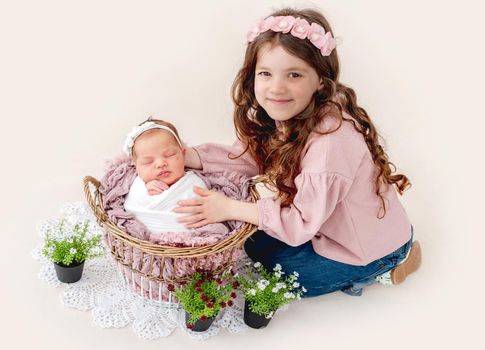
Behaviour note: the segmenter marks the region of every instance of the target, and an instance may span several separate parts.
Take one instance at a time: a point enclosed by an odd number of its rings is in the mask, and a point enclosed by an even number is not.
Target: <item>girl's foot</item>
[[[406,279],[408,275],[416,271],[420,267],[422,258],[420,245],[418,241],[414,241],[411,247],[408,255],[406,259],[391,271],[391,276],[392,284],[396,285],[402,283]]]

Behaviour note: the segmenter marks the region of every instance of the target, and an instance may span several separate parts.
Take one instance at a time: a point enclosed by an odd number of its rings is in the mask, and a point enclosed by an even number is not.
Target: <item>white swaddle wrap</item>
[[[166,190],[160,194],[154,195],[149,195],[145,183],[141,178],[137,176],[132,184],[124,202],[124,206],[126,211],[134,214],[136,218],[140,221],[152,232],[191,232],[195,231],[185,227],[185,223],[178,223],[176,218],[188,215],[183,213],[176,213],[172,211],[177,206],[177,201],[197,197],[193,190],[193,186],[198,186],[203,188],[207,188],[205,184],[195,173],[188,171],[184,176]]]

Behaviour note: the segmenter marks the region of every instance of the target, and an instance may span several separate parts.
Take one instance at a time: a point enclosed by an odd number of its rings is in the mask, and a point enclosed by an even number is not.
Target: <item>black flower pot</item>
[[[84,260],[82,263],[74,262],[71,265],[67,266],[61,263],[54,263],[55,270],[59,281],[65,283],[73,283],[79,281],[81,278],[84,266]]]
[[[267,318],[264,316],[259,315],[253,312],[249,309],[249,305],[246,301],[245,303],[244,314],[244,320],[245,324],[252,328],[258,329],[263,328],[267,326],[271,320],[271,318]]]
[[[206,318],[205,320],[198,319],[190,328],[189,323],[190,316],[186,311],[185,316],[186,326],[195,332],[201,332],[205,331],[210,327],[213,322],[215,318],[215,317],[210,318]]]

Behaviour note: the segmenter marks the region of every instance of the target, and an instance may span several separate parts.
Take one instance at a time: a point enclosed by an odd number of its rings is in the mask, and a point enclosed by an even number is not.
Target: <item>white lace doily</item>
[[[153,302],[133,293],[117,270],[116,265],[107,251],[104,256],[86,262],[81,280],[72,284],[66,284],[59,282],[56,276],[53,263],[45,258],[42,254],[42,243],[32,251],[32,256],[41,263],[39,278],[44,281],[50,286],[63,288],[60,296],[61,302],[68,307],[83,311],[91,311],[94,323],[98,326],[104,328],[121,328],[131,324],[134,332],[143,339],[151,340],[170,335],[179,326],[190,338],[204,340],[219,333],[221,329],[226,329],[232,333],[237,333],[248,329],[243,320],[244,301],[238,296],[233,307],[222,310],[208,330],[204,332],[192,332],[186,328],[184,311],[180,308]],[[74,220],[89,221],[92,230],[97,230],[101,234],[102,230],[89,208],[82,202],[64,204],[61,209],[62,217]],[[60,219],[43,221],[37,228],[39,234],[43,237],[44,232],[55,227]]]

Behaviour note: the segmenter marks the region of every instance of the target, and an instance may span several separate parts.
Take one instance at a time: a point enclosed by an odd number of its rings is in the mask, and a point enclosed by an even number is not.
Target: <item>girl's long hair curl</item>
[[[396,170],[379,142],[379,136],[373,123],[365,110],[358,106],[355,91],[338,81],[339,71],[339,63],[336,49],[327,57],[322,56],[309,40],[296,38],[289,34],[281,34],[270,30],[259,35],[255,40],[248,44],[243,65],[236,77],[232,87],[232,95],[235,106],[234,121],[237,136],[246,147],[244,153],[248,151],[258,164],[260,172],[268,175],[277,188],[283,205],[287,206],[291,204],[296,194],[295,179],[300,172],[301,155],[309,136],[313,132],[328,134],[337,131],[344,120],[351,122],[356,130],[363,135],[377,169],[375,184],[375,192],[381,201],[381,208],[377,216],[382,219],[386,212],[383,194],[387,189],[387,185],[395,185],[401,195],[411,184],[404,174],[393,174]],[[283,139],[277,129],[276,123],[257,102],[254,91],[255,69],[259,49],[266,43],[280,45],[289,53],[303,60],[314,68],[323,83],[323,88],[316,91],[309,105],[298,115],[284,122],[286,132]],[[327,20],[319,13],[313,10],[298,10],[288,8],[273,12],[271,16],[290,16],[304,18],[310,23],[318,23],[327,31],[333,32]],[[330,114],[338,120],[338,126],[329,131],[316,131],[317,126]],[[344,112],[353,117],[346,119]]]

